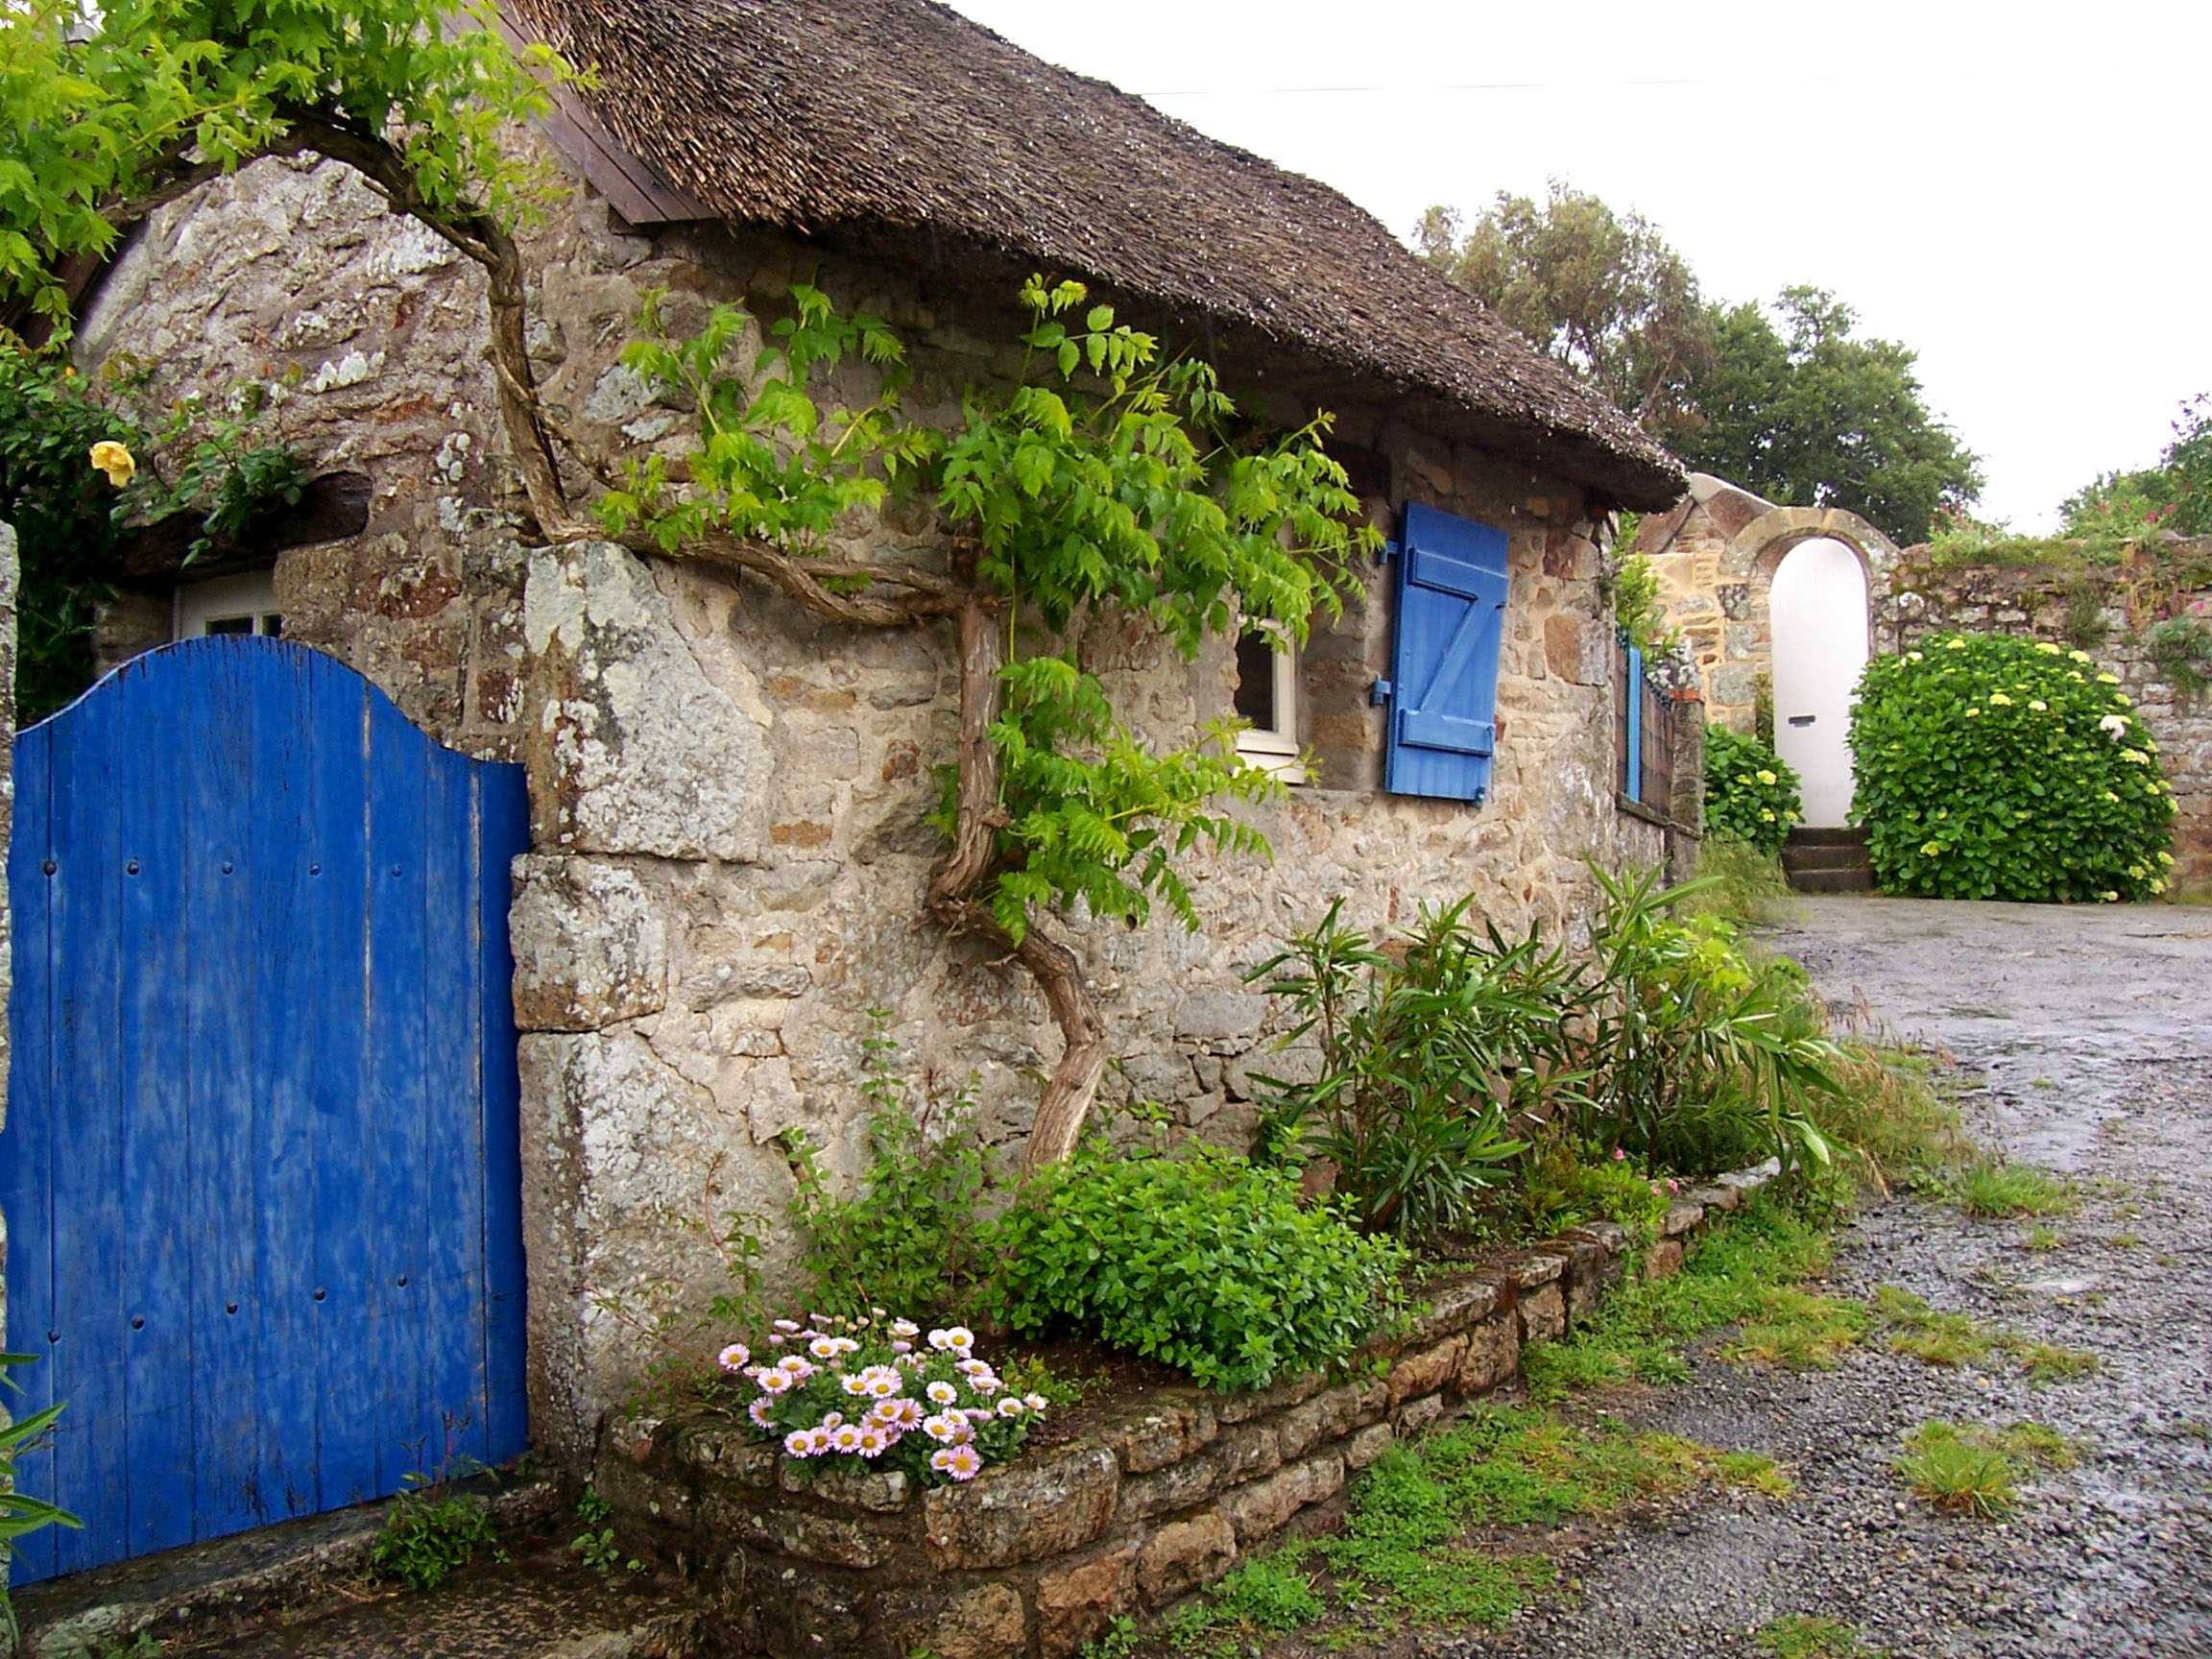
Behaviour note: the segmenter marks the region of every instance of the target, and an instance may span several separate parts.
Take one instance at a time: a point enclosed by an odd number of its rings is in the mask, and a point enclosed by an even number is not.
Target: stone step
[[[75,1659],[108,1648],[125,1649],[142,1633],[150,1633],[169,1650],[277,1612],[293,1618],[325,1606],[358,1601],[389,1503],[377,1503],[342,1509],[137,1558],[24,1587],[13,1596],[27,1659]],[[559,1496],[550,1482],[503,1480],[485,1476],[459,1487],[484,1495],[502,1532],[518,1534],[541,1523],[554,1509]]]
[[[424,1595],[396,1590],[315,1619],[241,1633],[201,1652],[221,1652],[228,1659],[692,1659],[698,1654],[703,1604],[697,1593],[654,1582],[602,1577],[571,1558],[541,1555],[501,1566],[477,1567]]]
[[[1811,846],[1865,846],[1868,832],[1862,827],[1816,827],[1799,826],[1789,831],[1788,844],[1791,848]]]
[[[1863,867],[1848,869],[1791,871],[1789,878],[1791,886],[1794,891],[1811,894],[1844,893],[1869,893],[1875,890],[1872,871]]]
[[[1791,873],[1871,868],[1866,848],[1839,845],[1815,845],[1785,849],[1783,856],[1784,869]]]

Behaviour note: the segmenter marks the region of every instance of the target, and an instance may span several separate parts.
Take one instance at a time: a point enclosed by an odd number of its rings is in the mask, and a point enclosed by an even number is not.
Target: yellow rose
[[[124,444],[112,441],[103,441],[91,446],[89,457],[91,466],[106,474],[112,486],[119,489],[130,483],[135,473],[136,462]]]

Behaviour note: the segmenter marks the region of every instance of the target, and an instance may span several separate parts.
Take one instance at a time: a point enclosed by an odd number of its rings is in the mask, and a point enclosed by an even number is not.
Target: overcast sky
[[[2058,500],[2101,470],[2154,462],[2182,398],[2212,387],[2212,137],[2203,90],[2212,57],[2212,7],[2196,0],[2169,5],[1963,5],[1948,0],[1832,6],[1547,0],[1472,5],[1389,0],[1118,0],[1090,8],[1035,0],[950,0],[954,7],[1041,56],[1144,95],[1168,113],[1340,189],[1403,237],[1431,201],[1479,211],[1500,189],[1538,193],[1552,175],[1648,216],[1688,258],[1711,298],[1767,298],[1791,281],[1829,286],[1859,312],[1863,329],[1915,348],[1930,402],[1985,460],[1984,513],[2031,531],[2050,528]]]

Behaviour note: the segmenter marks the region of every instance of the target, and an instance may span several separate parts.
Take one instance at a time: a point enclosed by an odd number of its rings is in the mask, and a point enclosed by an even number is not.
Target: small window
[[[273,568],[220,577],[180,587],[176,593],[173,637],[180,639],[214,636],[245,636],[280,637],[283,617],[276,608]]]
[[[1237,647],[1237,683],[1234,703],[1236,714],[1250,726],[1238,736],[1238,754],[1294,784],[1308,781],[1297,739],[1297,656],[1295,647],[1266,628],[1256,628],[1240,636]]]

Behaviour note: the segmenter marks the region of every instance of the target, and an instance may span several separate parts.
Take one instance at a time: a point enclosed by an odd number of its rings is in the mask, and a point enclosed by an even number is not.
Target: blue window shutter
[[[1489,788],[1495,745],[1496,689],[1509,581],[1506,535],[1502,529],[1409,503],[1396,573],[1393,666],[1384,786],[1391,793],[1479,802]]]

